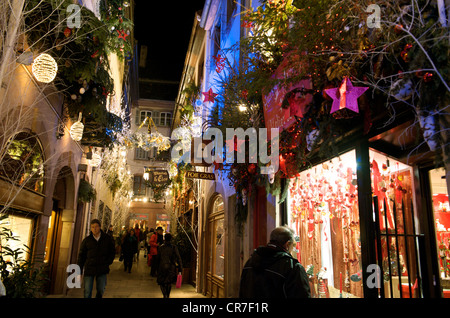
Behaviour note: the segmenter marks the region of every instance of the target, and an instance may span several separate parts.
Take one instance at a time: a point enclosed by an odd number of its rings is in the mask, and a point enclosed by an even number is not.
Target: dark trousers
[[[132,264],[133,264],[133,260],[132,256],[130,257],[124,258],[124,271],[127,271],[128,268],[128,272],[131,272]]]
[[[163,294],[164,299],[165,298],[169,298],[171,290],[171,284],[161,284],[160,287],[161,290]]]

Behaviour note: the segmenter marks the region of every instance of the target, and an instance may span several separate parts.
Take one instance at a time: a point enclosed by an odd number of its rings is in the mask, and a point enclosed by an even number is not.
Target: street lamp
[[[149,171],[146,166],[145,168],[144,166],[144,172],[143,176],[144,180],[148,181],[149,179]]]

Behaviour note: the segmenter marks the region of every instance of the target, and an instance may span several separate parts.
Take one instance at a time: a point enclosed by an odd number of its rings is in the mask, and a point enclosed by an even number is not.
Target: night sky
[[[147,45],[148,49],[146,68],[139,68],[139,74],[140,78],[156,79],[172,81],[180,81],[196,11],[202,10],[205,0],[179,0],[173,1],[165,0],[161,1],[153,0],[135,0],[135,28],[134,26],[135,37],[139,44]]]

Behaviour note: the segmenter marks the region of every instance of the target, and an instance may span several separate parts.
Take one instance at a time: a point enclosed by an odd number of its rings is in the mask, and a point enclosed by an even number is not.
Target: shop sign
[[[130,215],[130,219],[141,220],[148,220],[148,214],[137,214],[133,213],[131,214]]]
[[[214,181],[215,179],[215,174],[213,173],[209,173],[193,171],[187,171],[185,175],[186,178],[201,179],[206,180],[210,180]]]
[[[164,214],[157,214],[156,216],[156,220],[159,221],[169,221],[169,219],[168,215]]]
[[[169,182],[169,174],[167,170],[154,170],[149,172],[149,183],[155,185],[160,185],[165,184]]]

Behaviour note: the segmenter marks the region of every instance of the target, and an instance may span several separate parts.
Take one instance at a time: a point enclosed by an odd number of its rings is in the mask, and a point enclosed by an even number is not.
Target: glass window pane
[[[215,221],[215,236],[213,239],[215,242],[214,252],[215,258],[214,264],[215,264],[214,270],[214,274],[224,279],[224,229],[223,227],[224,219],[220,219]]]
[[[2,238],[1,245],[9,248],[13,250],[21,249],[23,252],[20,257],[22,260],[28,259],[29,254],[24,252],[30,250],[24,247],[26,246],[30,247],[32,228],[32,219],[17,216],[13,215],[9,215],[7,218],[0,221],[0,226],[12,231],[13,239],[7,241],[3,236]],[[12,261],[12,258],[9,256],[4,256],[6,261]]]
[[[450,210],[447,185],[445,177],[446,173],[443,168],[431,170],[429,174],[430,178],[435,226],[438,254],[438,261],[440,273],[441,289],[444,297],[450,298]]]

